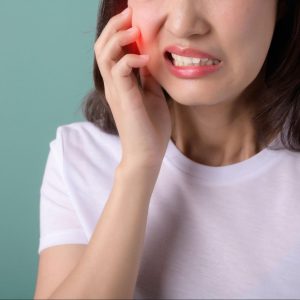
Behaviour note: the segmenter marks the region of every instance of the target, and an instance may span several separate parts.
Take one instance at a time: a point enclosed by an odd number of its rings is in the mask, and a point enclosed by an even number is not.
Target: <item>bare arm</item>
[[[142,254],[149,204],[151,196],[160,169],[150,171],[146,170],[141,167],[135,167],[125,168],[120,165],[115,174],[115,179],[112,191],[107,202],[89,243],[84,253],[76,266],[73,270],[51,295],[49,299],[61,299],[65,298],[82,299],[132,299],[135,287],[140,264],[141,253]]]
[[[126,299],[133,297],[143,249],[149,203],[168,144],[171,134],[172,127],[169,109],[162,88],[150,72],[145,72],[148,60],[141,55],[127,52],[123,47],[132,43],[140,37],[140,31],[136,27],[134,35],[127,30],[132,27],[132,10],[128,6],[128,14],[119,14],[112,17],[103,29],[94,46],[96,60],[105,84],[105,96],[110,107],[119,133],[122,150],[121,163],[116,171],[113,187],[106,204],[89,243],[84,250],[72,247],[74,251],[73,256],[61,268],[53,267],[52,263],[56,257],[63,258],[65,253],[72,253],[65,247],[45,252],[41,261],[41,276],[48,273],[48,268],[53,274],[60,273],[60,285],[51,283],[46,280],[42,280],[36,294],[51,295],[50,299],[76,298],[87,299]],[[133,72],[133,68],[141,68],[140,72],[142,93]],[[123,162],[134,162],[134,164],[128,164]],[[45,287],[44,282],[50,283]]]

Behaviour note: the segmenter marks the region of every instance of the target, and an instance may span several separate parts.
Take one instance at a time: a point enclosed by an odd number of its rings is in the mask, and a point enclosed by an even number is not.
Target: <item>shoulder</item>
[[[80,122],[75,122],[61,125],[57,127],[57,129],[56,134],[65,137],[70,137],[75,136],[79,137],[80,136],[100,134],[107,134],[99,128],[94,124],[88,121],[78,121]]]
[[[103,186],[109,186],[113,180],[114,172],[120,161],[121,153],[121,147],[119,137],[105,132],[91,122],[84,121],[82,122],[76,122],[62,125],[57,128],[56,140],[54,142],[54,146],[57,146],[59,161],[65,181],[68,187],[68,191],[74,195],[83,194],[85,198],[87,195],[94,196],[90,194],[93,190],[97,196],[100,192],[99,189],[103,189]],[[102,181],[102,185],[98,184]],[[78,200],[80,202],[85,200]]]
[[[77,164],[81,161],[93,161],[99,156],[103,159],[114,160],[119,159],[121,149],[119,136],[107,133],[94,124],[88,121],[83,121],[79,122],[75,122],[58,126],[56,132],[56,139],[55,141],[60,149],[61,153],[66,161],[72,162]]]
[[[89,144],[89,142],[97,141],[102,142],[108,143],[113,142],[117,142],[119,139],[119,137],[115,135],[107,133],[91,122],[87,121],[78,121],[80,122],[75,122],[58,126],[56,130],[56,138],[62,141],[62,143],[75,144],[78,146],[81,143]]]

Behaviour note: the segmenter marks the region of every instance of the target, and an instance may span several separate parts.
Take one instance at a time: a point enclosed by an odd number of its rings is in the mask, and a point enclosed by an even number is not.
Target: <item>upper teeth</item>
[[[181,66],[196,65],[214,65],[220,63],[220,61],[216,59],[201,58],[185,57],[177,55],[173,53],[171,53],[171,57],[172,56],[174,60],[174,64],[177,66]]]

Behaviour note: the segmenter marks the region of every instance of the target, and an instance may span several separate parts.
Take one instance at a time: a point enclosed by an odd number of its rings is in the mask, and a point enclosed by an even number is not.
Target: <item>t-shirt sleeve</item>
[[[40,190],[40,236],[38,253],[40,254],[43,249],[62,244],[87,244],[88,242],[73,206],[64,178],[63,167],[63,145],[62,128],[58,126],[56,133],[56,137],[50,144],[50,150],[48,156]]]

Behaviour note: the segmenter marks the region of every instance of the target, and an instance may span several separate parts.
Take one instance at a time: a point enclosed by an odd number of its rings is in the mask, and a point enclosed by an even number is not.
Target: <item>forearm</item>
[[[158,174],[145,172],[140,168],[118,169],[115,175],[115,179],[112,191],[106,204],[85,252],[84,253],[79,263],[69,275],[50,297],[50,299],[58,298],[89,299],[132,299],[139,269],[141,255],[142,255],[149,203],[156,180]]]

